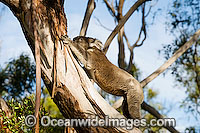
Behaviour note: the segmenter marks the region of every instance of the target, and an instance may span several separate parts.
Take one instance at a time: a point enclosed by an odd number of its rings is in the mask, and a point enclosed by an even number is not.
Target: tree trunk
[[[41,61],[42,78],[44,82],[47,87],[50,94],[52,93],[53,83],[56,82],[54,101],[58,107],[65,118],[88,118],[89,114],[94,114],[98,115],[100,113],[98,111],[90,101],[85,93],[83,87],[89,90],[91,96],[101,109],[105,115],[107,115],[111,118],[124,118],[124,116],[122,115],[109,105],[98,93],[83,70],[78,64],[77,62],[73,62],[73,57],[70,56],[66,49],[60,41],[59,38],[63,35],[67,35],[67,21],[64,12],[63,3],[64,5],[64,0],[38,0],[36,4],[37,11],[35,17],[32,11],[32,1],[28,0],[0,0],[3,3],[9,7],[20,22],[22,29],[30,47],[34,55],[35,51],[34,50],[35,46],[34,41],[35,37],[33,33],[33,23],[32,16],[37,23],[37,27],[34,27],[37,31],[39,40],[40,40],[42,45],[40,45]],[[132,130],[126,130],[125,128],[115,127],[74,127],[79,132],[115,132],[119,131],[124,132],[140,132],[136,127]],[[57,74],[56,81],[53,80],[53,69],[56,62],[56,68]]]

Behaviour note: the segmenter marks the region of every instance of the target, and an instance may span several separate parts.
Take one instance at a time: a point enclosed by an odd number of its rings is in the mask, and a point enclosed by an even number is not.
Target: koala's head
[[[73,38],[73,42],[75,46],[76,44],[76,47],[80,50],[86,51],[88,49],[89,45],[89,44],[86,37],[80,36]]]

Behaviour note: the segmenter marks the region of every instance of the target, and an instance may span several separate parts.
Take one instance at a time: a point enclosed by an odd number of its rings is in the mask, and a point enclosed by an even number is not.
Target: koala
[[[143,94],[143,90],[139,82],[131,75],[127,72],[119,68],[110,62],[102,51],[103,46],[101,42],[98,40],[93,38],[81,36],[80,36],[73,38],[73,42],[67,37],[63,38],[63,43],[69,45],[69,46],[80,62],[82,63],[89,74],[98,86],[106,92],[107,92],[113,95],[120,96],[124,96],[123,109],[123,111],[127,111],[129,112],[124,112],[125,116],[131,118],[135,119],[139,119],[141,118],[141,114],[140,112],[142,103],[144,98]]]

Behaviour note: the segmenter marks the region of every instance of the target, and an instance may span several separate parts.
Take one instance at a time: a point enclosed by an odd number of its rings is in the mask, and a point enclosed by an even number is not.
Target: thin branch
[[[128,65],[127,69],[127,73],[128,71],[130,74],[133,64],[133,58],[134,56],[133,51],[135,47],[139,47],[143,45],[143,44],[146,39],[146,31],[145,16],[145,4],[144,2],[142,9],[142,27],[141,27],[139,35],[137,41],[134,43],[135,44],[131,46],[125,33],[124,31],[123,35],[127,43],[128,48],[130,52],[130,56]],[[141,43],[142,44],[138,44],[139,40],[140,42],[141,36],[142,33],[144,33],[144,37]]]
[[[146,15],[144,16],[147,17],[149,15],[153,6],[151,5],[149,8],[149,9]]]
[[[146,39],[146,30],[145,17],[145,4],[144,2],[142,9],[142,26],[140,31],[139,36],[137,40],[133,46],[132,47],[133,50],[135,47],[139,47],[143,45],[143,44]],[[143,34],[144,32],[144,37],[141,43],[142,44],[138,44],[139,41],[141,37],[142,32]]]
[[[123,35],[125,39],[129,50],[131,49],[131,46],[129,41],[124,31]]]
[[[114,6],[113,8],[113,5],[110,5],[107,0],[104,0],[104,2],[106,5],[112,16],[116,18]]]
[[[124,25],[127,21],[129,18],[133,13],[136,9],[139,9],[137,8],[145,2],[149,0],[138,0],[129,10],[126,14],[121,20],[110,35],[109,36],[106,41],[104,47],[103,51],[105,52],[103,53],[106,53],[108,49],[110,44],[114,38],[115,36]]]
[[[129,63],[126,71],[129,73],[133,72],[132,71],[133,63],[134,56],[133,49],[128,49],[130,50],[130,54]]]
[[[96,19],[100,26],[109,31],[113,31],[112,30],[103,25],[99,19],[95,16],[93,17]]]
[[[146,17],[150,14],[152,7],[154,7],[158,2],[158,0],[154,1],[156,3],[151,4],[147,13],[145,16]]]
[[[120,0],[119,2],[118,9],[118,16],[117,14],[118,20],[122,20],[121,19],[123,15],[122,14],[124,2],[124,0]]]
[[[169,59],[160,67],[154,72],[146,78],[140,82],[143,89],[150,81],[152,81],[154,79],[164,71],[173,63],[189,48],[197,41],[200,35],[200,29],[191,37],[192,38],[188,41],[175,52],[173,56]]]
[[[124,31],[123,35],[127,43],[128,48],[130,52],[130,56],[128,65],[127,69],[127,73],[128,72],[130,73],[132,69],[134,56],[133,51],[135,47],[139,47],[143,45],[143,44],[146,39],[146,31],[145,16],[145,4],[144,2],[142,9],[142,27],[141,27],[139,35],[137,40],[134,44],[134,45],[131,46],[125,33]],[[144,37],[141,43],[141,44],[138,45],[138,41],[139,42],[141,38],[141,34],[144,33]]]
[[[128,66],[126,70],[128,73],[131,73],[131,70],[133,65],[132,61],[133,62],[134,55],[133,52],[133,48],[132,48],[128,39],[125,33],[124,31],[123,35],[124,39],[125,37],[126,43],[130,52],[130,56]]]
[[[87,31],[90,19],[92,14],[94,10],[96,5],[95,4],[94,0],[89,0],[87,6],[86,13],[85,11],[84,21],[83,19],[81,30],[79,35],[81,36],[85,36]]]

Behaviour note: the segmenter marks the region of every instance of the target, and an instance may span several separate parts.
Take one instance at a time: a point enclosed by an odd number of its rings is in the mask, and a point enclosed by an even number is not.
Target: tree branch
[[[189,48],[197,41],[200,35],[200,28],[198,31],[194,33],[194,34],[189,41],[188,41],[174,53],[174,55],[169,59],[160,67],[154,72],[146,78],[140,82],[142,87],[144,88],[145,86],[159,75],[164,71],[173,63]]]
[[[146,19],[145,12],[145,4],[144,2],[142,9],[142,27],[141,27],[139,35],[137,40],[134,45],[131,46],[129,42],[127,37],[126,36],[124,31],[124,34],[123,34],[127,42],[128,48],[130,52],[129,65],[128,63],[127,71],[130,73],[132,69],[133,65],[133,59],[134,55],[133,52],[135,47],[139,47],[143,45],[143,44],[146,39],[146,30],[145,17]],[[138,44],[139,40],[140,42],[141,36],[142,33],[144,33],[144,37],[141,43],[142,44]]]
[[[87,31],[90,19],[94,9],[95,9],[95,1],[93,0],[89,0],[87,6],[87,8],[85,14],[84,19],[82,23],[82,28],[81,26],[80,34],[78,35],[82,36],[85,36]]]
[[[112,30],[102,24],[100,20],[95,16],[93,17],[96,19],[100,26],[109,31],[113,31]]]
[[[121,20],[110,35],[109,36],[106,41],[104,45],[103,51],[105,52],[103,53],[106,53],[112,40],[113,40],[115,36],[124,25],[127,21],[129,18],[138,7],[142,4],[148,0],[138,0],[129,10],[126,14]]]

